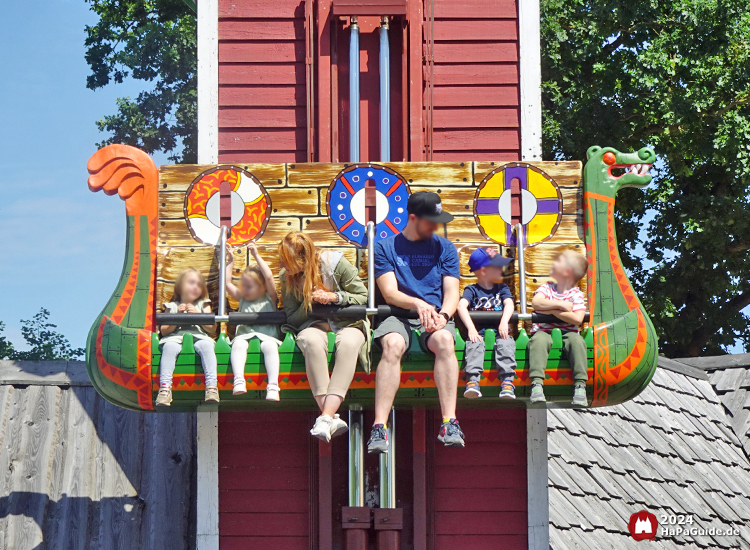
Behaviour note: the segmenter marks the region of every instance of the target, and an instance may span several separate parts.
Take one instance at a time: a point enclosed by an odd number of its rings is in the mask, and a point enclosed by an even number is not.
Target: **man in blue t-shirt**
[[[453,316],[458,306],[460,272],[458,255],[453,243],[435,234],[438,224],[453,221],[453,215],[443,212],[439,194],[423,191],[410,195],[407,205],[408,221],[402,233],[378,242],[375,247],[374,264],[376,281],[387,304],[408,310],[416,310],[419,319],[408,319],[392,316],[385,319],[374,332],[373,338],[378,341],[383,353],[376,372],[375,420],[368,446],[368,453],[380,453],[388,450],[388,441],[385,426],[400,383],[401,357],[411,345],[412,329],[417,332],[420,345],[424,351],[434,354],[434,379],[438,391],[443,420],[438,437],[446,446],[464,447],[464,436],[455,417],[458,376],[458,365],[454,347],[456,332]]]

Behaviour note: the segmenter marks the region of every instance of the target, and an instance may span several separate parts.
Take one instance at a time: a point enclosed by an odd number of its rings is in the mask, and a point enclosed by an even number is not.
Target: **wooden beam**
[[[332,488],[332,464],[331,445],[319,441],[318,447],[318,549],[320,550],[332,548],[333,542]]]
[[[219,486],[218,463],[218,421],[219,415],[218,411],[203,411],[197,413],[197,457],[196,461],[197,483],[196,546],[197,550],[219,550]]]
[[[423,17],[421,0],[410,0],[408,7],[409,45],[409,124],[410,156],[409,161],[420,161],[425,160],[424,151],[422,89],[423,54],[422,33]]]
[[[519,0],[518,8],[519,22],[520,93],[521,113],[521,159],[525,161],[542,160],[542,117],[541,94],[540,16],[539,0]]]
[[[331,64],[332,60],[331,25],[330,11],[331,7],[331,0],[319,0],[317,4],[316,19],[317,39],[317,86],[318,90],[317,105],[317,136],[318,144],[316,160],[320,162],[332,162],[331,135],[332,116],[331,111]]]
[[[413,413],[412,438],[413,444],[413,550],[427,550],[427,476],[426,469],[427,465],[426,450],[426,412],[424,408],[414,408]]]
[[[528,550],[549,550],[549,505],[548,482],[547,409],[530,409],[526,410],[527,426],[527,478],[528,500]]]
[[[202,164],[218,163],[218,90],[219,86],[218,55],[219,47],[218,24],[218,0],[203,0],[197,18],[197,121],[198,127],[197,148],[198,162]]]
[[[0,386],[7,385],[27,385],[68,387],[75,386],[92,387],[91,382],[86,371],[85,363],[81,361],[18,361],[0,360]]]

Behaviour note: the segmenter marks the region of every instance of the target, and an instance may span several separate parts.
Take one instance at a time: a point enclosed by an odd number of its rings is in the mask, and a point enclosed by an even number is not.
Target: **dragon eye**
[[[602,157],[603,162],[608,165],[614,165],[616,161],[616,156],[615,154],[611,152],[606,152]]]

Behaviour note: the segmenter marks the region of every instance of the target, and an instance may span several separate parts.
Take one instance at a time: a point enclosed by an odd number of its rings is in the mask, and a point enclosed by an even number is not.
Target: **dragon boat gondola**
[[[465,266],[469,254],[478,246],[495,245],[504,254],[517,257],[505,275],[517,300],[529,303],[534,288],[544,281],[553,257],[563,248],[585,249],[590,265],[582,289],[587,296],[590,319],[583,331],[589,352],[588,398],[591,406],[613,405],[633,398],[648,385],[657,363],[657,335],[620,261],[614,225],[615,194],[623,187],[644,187],[652,179],[647,170],[656,159],[650,148],[624,154],[611,148],[590,147],[585,169],[580,162],[432,162],[422,163],[179,165],[156,167],[148,155],[131,146],[109,145],[93,155],[88,164],[90,190],[119,195],[126,203],[126,254],[121,278],[108,303],[94,322],[87,341],[86,367],[94,387],[108,400],[127,409],[153,411],[158,382],[160,355],[157,330],[157,313],[169,298],[177,272],[192,265],[206,274],[213,305],[219,303],[219,268],[216,251],[223,224],[229,228],[228,243],[239,247],[254,239],[276,274],[275,245],[290,230],[308,231],[322,248],[342,250],[367,282],[366,220],[374,218],[374,239],[389,237],[404,227],[406,197],[417,190],[433,190],[441,195],[444,208],[457,216],[444,230],[457,247],[462,265],[462,287],[474,281]],[[306,378],[303,358],[292,336],[287,334],[281,347],[280,404],[263,400],[266,375],[257,339],[251,341],[245,372],[249,390],[245,395],[232,396],[232,374],[229,362],[231,325],[222,324],[216,343],[221,404],[203,405],[204,377],[190,337],[184,339],[173,380],[173,405],[160,411],[184,411],[206,406],[230,410],[277,409],[281,408],[312,409],[314,404]],[[403,358],[401,386],[394,405],[436,404],[437,394],[432,376],[432,358],[420,350],[416,342]],[[555,329],[545,385],[547,400],[564,406],[570,402],[573,390],[572,374],[563,355],[561,333]],[[526,359],[528,316],[521,315],[517,336],[517,406],[527,405],[530,389]],[[346,400],[366,405],[374,400],[375,375],[357,371]],[[493,334],[487,333],[483,386],[500,386],[492,360]],[[459,398],[459,406],[507,407],[509,403],[489,396],[477,402]],[[237,277],[248,261],[247,253],[237,253],[233,277]],[[459,336],[455,349],[462,365],[464,342]],[[357,315],[373,314],[361,308]],[[521,253],[525,270],[519,271]],[[519,223],[524,231],[513,232]]]

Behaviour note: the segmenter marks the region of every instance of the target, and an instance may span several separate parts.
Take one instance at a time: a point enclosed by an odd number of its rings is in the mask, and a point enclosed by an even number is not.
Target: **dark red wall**
[[[343,162],[349,160],[348,22],[331,17],[332,0],[316,0],[307,11],[304,0],[219,0],[219,162]],[[520,160],[519,88],[517,9],[515,0],[410,0],[406,17],[394,19],[391,32],[392,117],[392,160]],[[460,411],[459,417],[468,441],[466,449],[445,449],[435,441],[440,420],[434,411],[399,411],[397,426],[397,500],[405,515],[403,548],[416,550],[526,548],[526,427],[524,410],[505,410]],[[343,548],[340,508],[346,504],[347,438],[323,446],[309,436],[314,413],[221,413],[219,423],[220,549],[314,549]],[[377,18],[361,18],[361,160],[379,160]],[[376,490],[377,457],[365,458],[371,490]],[[427,18],[429,5],[434,5],[434,24]],[[306,21],[311,27],[311,42],[306,37]],[[312,65],[306,70],[305,59],[309,52]]]

